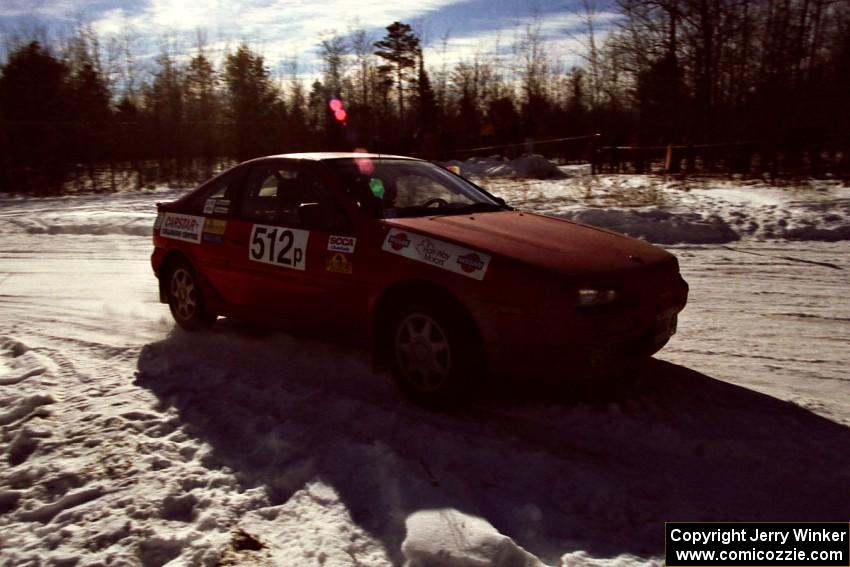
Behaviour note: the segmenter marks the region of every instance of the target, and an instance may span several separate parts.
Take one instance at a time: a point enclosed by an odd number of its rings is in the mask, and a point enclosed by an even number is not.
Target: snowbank
[[[35,198],[17,195],[0,195],[0,234],[25,233],[35,235],[137,236],[150,237],[156,213],[155,203],[171,201],[185,193],[186,189],[157,188],[159,189],[133,192],[75,195],[56,197]]]
[[[850,240],[850,189],[835,182],[816,182],[799,187],[776,187],[755,181],[705,180],[681,181],[643,175],[591,175],[585,166],[563,166],[566,178],[538,180],[528,178],[538,165],[545,162],[543,169],[554,166],[537,155],[508,162],[490,158],[472,159],[462,164],[462,173],[491,172],[477,181],[513,206],[597,226],[662,244],[716,244],[744,240],[835,241]],[[155,216],[155,202],[175,199],[187,190],[160,189],[148,192],[35,199],[0,197],[0,234],[111,236],[150,236]]]
[[[636,210],[624,209],[588,209],[558,214],[561,217],[636,237],[660,244],[675,244],[684,242],[697,244],[724,243],[739,240],[740,236],[723,219],[716,215],[705,216],[699,213],[685,213],[677,214],[659,209]]]
[[[544,156],[536,155],[527,155],[511,160],[497,156],[485,157],[475,157],[469,158],[465,161],[451,160],[443,165],[458,167],[461,175],[472,177],[507,177],[540,179],[561,178],[567,176],[557,166],[543,157]]]
[[[738,182],[726,180],[678,181],[643,175],[589,175],[579,174],[564,180],[545,181],[489,179],[482,181],[488,189],[515,207],[574,220],[663,244],[695,244],[726,243],[740,240],[837,241],[850,239],[850,189],[835,182],[818,182],[798,187],[776,187],[760,182]]]

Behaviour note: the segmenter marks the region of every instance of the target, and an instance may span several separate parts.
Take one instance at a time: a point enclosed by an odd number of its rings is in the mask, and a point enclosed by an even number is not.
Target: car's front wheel
[[[173,267],[168,276],[168,299],[169,307],[173,317],[180,327],[192,331],[207,329],[214,323],[216,316],[208,311],[205,305],[197,278],[193,270],[185,262],[180,262]]]
[[[397,311],[390,327],[390,364],[393,375],[400,388],[415,401],[428,405],[446,405],[460,401],[483,369],[478,342],[474,328],[465,318],[459,316],[451,310],[435,302],[411,304]]]

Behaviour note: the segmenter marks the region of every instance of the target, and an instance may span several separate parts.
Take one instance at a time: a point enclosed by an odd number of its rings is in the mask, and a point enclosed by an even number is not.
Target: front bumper
[[[634,303],[573,310],[565,314],[561,311],[545,313],[522,330],[503,330],[499,341],[486,346],[490,369],[502,374],[544,377],[548,379],[569,379],[573,374],[618,368],[639,359],[651,356],[664,347],[677,330],[679,314],[687,303],[688,285],[677,275],[677,281],[642,297]]]

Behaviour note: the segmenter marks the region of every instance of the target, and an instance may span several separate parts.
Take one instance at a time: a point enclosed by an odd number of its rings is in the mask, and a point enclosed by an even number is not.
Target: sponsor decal
[[[230,203],[231,203],[229,199],[218,199],[215,204],[213,212],[215,214],[220,214],[224,215],[229,214],[230,208]]]
[[[203,235],[203,241],[209,243],[220,244],[224,242],[224,238],[227,222],[228,221],[215,219],[206,219],[204,224]]]
[[[393,250],[398,251],[408,247],[410,244],[410,240],[408,236],[404,232],[400,232],[394,233],[391,231],[387,237],[387,241],[385,241],[389,243]]]
[[[329,235],[327,250],[332,252],[353,253],[355,249],[357,237]]]
[[[211,219],[206,219],[204,225],[204,233],[209,233],[219,235],[223,235],[225,232],[227,224],[227,220]]]
[[[481,270],[486,266],[478,254],[474,252],[471,252],[457,257],[457,263],[460,264],[462,270],[467,273],[472,273]]]
[[[425,262],[440,266],[444,266],[451,255],[442,248],[437,246],[430,238],[424,238],[416,245],[416,250],[419,255]]]
[[[194,243],[200,243],[204,221],[204,217],[195,216],[172,213],[166,213],[163,219],[159,234],[163,237]]]
[[[336,253],[327,261],[326,270],[329,272],[338,273],[351,274],[353,270],[351,263],[345,255],[341,253]]]
[[[230,199],[222,199],[210,198],[205,201],[203,212],[205,214],[228,214],[230,209]]]
[[[310,231],[276,226],[253,225],[251,235],[249,250],[249,259],[255,261],[298,270],[305,271],[307,247]]]
[[[431,265],[465,276],[478,280],[484,280],[491,259],[491,255],[437,239],[414,233],[410,233],[396,229],[392,229],[388,232],[381,250]]]

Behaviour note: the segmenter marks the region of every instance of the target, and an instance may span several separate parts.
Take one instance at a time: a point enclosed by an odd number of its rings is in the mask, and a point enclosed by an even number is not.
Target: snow
[[[431,565],[442,565],[448,567],[536,567],[543,565],[538,559],[516,545],[512,539],[503,535],[484,519],[463,514],[454,509],[417,511],[407,518],[406,525],[408,535],[402,545],[402,550],[410,567],[417,567]]]
[[[473,177],[481,184],[510,203],[541,212],[606,228],[662,244],[703,244],[736,242],[741,239],[819,241],[850,240],[850,188],[836,181],[814,181],[802,186],[778,187],[759,181],[662,179],[646,175],[589,175],[587,168],[569,166],[560,168],[571,177],[566,180],[503,179],[498,177]]]
[[[0,562],[4,565],[571,565],[601,567],[662,564],[664,520],[846,520],[850,512],[850,389],[846,372],[850,330],[849,190],[829,181],[789,188],[742,181],[663,181],[644,176],[589,176],[583,167],[568,167],[560,180],[487,178],[480,181],[516,206],[626,229],[655,242],[670,242],[692,291],[677,334],[654,361],[595,383],[579,383],[562,390],[533,383],[492,384],[475,404],[460,413],[432,413],[406,403],[386,375],[371,373],[369,353],[223,320],[210,333],[189,334],[175,328],[166,307],[160,304],[149,262],[154,204],[180,194],[171,190],[54,198],[0,197]]]
[[[452,160],[445,162],[444,166],[457,166],[460,174],[467,177],[503,177],[544,179],[565,177],[564,173],[552,163],[539,155],[526,155],[510,160],[498,156],[488,157],[476,157],[470,158],[465,161]]]

